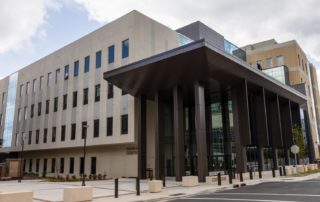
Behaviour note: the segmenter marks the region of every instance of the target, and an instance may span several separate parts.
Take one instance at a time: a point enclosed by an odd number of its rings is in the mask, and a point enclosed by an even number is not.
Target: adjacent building
[[[247,61],[252,67],[260,69],[265,73],[288,85],[289,85],[306,95],[309,101],[303,105],[301,110],[303,122],[303,129],[306,134],[305,138],[309,145],[309,151],[312,155],[312,159],[319,158],[319,118],[320,114],[319,107],[319,93],[316,70],[313,64],[310,63],[306,55],[299,45],[295,40],[279,43],[275,39],[265,41],[248,45],[242,48],[247,52]]]
[[[1,158],[20,158],[23,145],[24,172],[42,175],[62,175],[101,174],[110,177],[119,176],[144,178],[153,173],[157,179],[167,176],[175,176],[178,181],[185,175],[198,175],[201,182],[206,176],[221,172],[245,172],[249,169],[269,170],[285,164],[290,164],[289,148],[292,144],[292,126],[296,124],[301,126],[300,107],[308,100],[304,94],[252,67],[246,61],[246,53],[228,41],[220,34],[200,22],[195,22],[177,30],[173,30],[136,11],[132,11],[124,16],[43,58],[0,81],[0,135],[2,139]],[[83,159],[83,146],[85,137],[87,141],[87,156]]]

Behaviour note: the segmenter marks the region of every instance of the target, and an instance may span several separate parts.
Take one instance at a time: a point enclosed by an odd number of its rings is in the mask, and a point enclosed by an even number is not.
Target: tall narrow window
[[[32,142],[32,131],[29,131],[28,144],[30,145]]]
[[[44,129],[43,142],[43,143],[47,143],[47,139],[48,129],[46,129],[48,128]]]
[[[122,58],[127,58],[129,55],[129,39],[125,39],[127,40],[122,41]]]
[[[64,124],[62,127],[61,125],[61,140],[62,142],[65,141],[66,127]]]
[[[22,96],[24,88],[23,89],[23,84],[21,84],[20,87],[20,98]]]
[[[112,136],[113,132],[113,118],[112,117],[108,117],[107,120],[107,136]]]
[[[50,87],[51,85],[51,78],[52,80],[51,76],[52,78],[51,74],[53,73],[49,72],[47,78],[47,87]]]
[[[113,97],[113,85],[110,83],[108,83],[108,97],[107,95],[108,99],[114,98]]]
[[[71,126],[71,140],[75,140],[76,134],[76,125],[74,122]]]
[[[56,140],[56,127],[52,127],[52,142],[55,142]]]
[[[64,78],[66,81],[69,77],[69,65],[66,65],[64,68]]]
[[[82,139],[86,138],[87,136],[87,129],[86,125],[87,127],[87,122],[85,121],[86,122],[82,122]]]
[[[29,173],[33,172],[32,171],[32,167],[33,161],[31,158],[29,161]]]
[[[121,134],[128,134],[128,115],[126,114],[127,115],[122,115],[121,118]]]
[[[75,61],[74,64],[74,77],[77,77],[79,73],[79,61]]]
[[[94,137],[99,137],[99,119],[95,120],[94,121]]]
[[[63,97],[63,110],[67,109],[67,95],[66,93]]]
[[[277,66],[281,66],[284,65],[284,60],[283,56],[277,56],[276,58],[277,62]]]
[[[24,107],[24,118],[26,121],[28,116],[27,111],[27,107]]]
[[[80,159],[80,174],[83,174],[84,172],[84,159],[82,156]]]
[[[32,119],[34,115],[34,104],[32,104],[30,110],[30,115]]]
[[[69,173],[72,174],[74,173],[74,159],[75,158],[71,157],[69,163]]]
[[[36,137],[35,144],[39,144],[40,132],[40,130],[36,130]]]
[[[115,46],[113,45],[109,47],[108,50],[108,64],[110,64],[114,63],[114,56]]]
[[[40,163],[40,159],[36,159],[36,173],[39,173]]]
[[[54,100],[54,112],[57,112],[58,110],[58,97],[55,97]]]
[[[99,102],[100,100],[100,86],[101,88],[100,84],[99,84],[95,86],[95,102]]]
[[[46,108],[45,113],[48,114],[49,112],[49,110],[50,100],[46,100]]]
[[[56,84],[59,83],[60,79],[60,69],[57,69],[56,72],[55,82]]]
[[[40,76],[40,90],[44,89],[43,88],[43,86],[44,76]]]
[[[74,92],[73,93],[73,107],[77,107],[77,91],[76,91]]]
[[[85,58],[84,65],[84,71],[85,73],[89,72],[90,68],[90,56],[86,56]]]
[[[33,93],[37,92],[36,91],[36,79],[34,79],[33,82]]]
[[[91,174],[96,174],[96,157],[91,157]]]
[[[103,52],[100,51],[96,52],[96,68],[100,68],[101,66],[101,61],[102,53]]]
[[[43,165],[43,173],[46,174],[47,172],[47,160],[45,157]]]
[[[64,158],[60,158],[60,173],[64,173]]]
[[[83,105],[87,105],[88,103],[88,88],[84,88],[86,89],[83,89]]]
[[[38,116],[41,116],[41,112],[42,104],[40,101],[38,104]]]
[[[56,163],[56,159],[54,158],[52,158],[51,165],[51,173],[55,173]]]
[[[30,94],[29,93],[30,87],[30,82],[27,82],[26,85],[26,95]]]
[[[267,68],[271,68],[273,66],[272,62],[273,64],[272,58],[267,58],[266,60],[267,64]]]

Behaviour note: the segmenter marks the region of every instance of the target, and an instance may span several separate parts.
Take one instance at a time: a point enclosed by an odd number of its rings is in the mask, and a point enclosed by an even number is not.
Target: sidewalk
[[[177,182],[173,180],[166,179],[166,187],[164,187],[160,193],[148,193],[148,180],[141,180],[140,185],[141,192],[140,196],[136,196],[135,179],[119,179],[119,198],[114,198],[114,180],[94,181],[87,181],[85,185],[93,187],[93,201],[96,202],[113,201],[120,202],[124,201],[128,202],[141,201],[163,201],[205,193],[214,192],[227,189],[232,189],[234,184],[240,184],[239,180],[233,180],[233,184],[229,184],[228,181],[223,181],[221,187],[216,184],[208,185],[204,183],[199,183],[199,185],[194,187],[182,187],[181,182]],[[0,192],[24,191],[29,190],[34,192],[34,202],[59,202],[63,200],[63,189],[67,187],[74,187],[81,186],[81,182],[50,182],[38,180],[23,180],[21,184],[16,181],[0,181]],[[264,182],[287,181],[297,181],[308,180],[313,178],[320,177],[320,173],[315,174],[303,177],[278,177],[274,178],[270,175],[265,173],[262,180],[258,178],[257,174],[254,175],[254,180],[249,180],[246,176],[244,182],[247,186],[257,184]]]

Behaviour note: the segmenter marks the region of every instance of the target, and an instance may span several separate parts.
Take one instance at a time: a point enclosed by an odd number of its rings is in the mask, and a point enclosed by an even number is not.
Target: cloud
[[[1,0],[0,13],[0,25],[1,29],[0,34],[0,54],[6,53],[12,51],[27,50],[32,47],[31,38],[37,36],[41,37],[45,36],[45,32],[43,29],[43,25],[45,24],[47,16],[47,11],[50,9],[59,9],[59,5],[57,1],[53,0],[30,0],[26,1],[16,0]]]
[[[257,1],[253,0],[214,0],[216,1],[208,0],[160,0],[110,0],[106,1],[96,0],[72,0],[87,10],[90,19],[105,23],[109,22],[134,9],[139,11],[174,29],[181,27],[194,21],[200,20],[214,29],[239,46],[274,38],[280,42],[289,40],[296,39],[308,55],[320,62],[320,42],[319,38],[320,24],[320,12],[318,12],[320,6],[320,2],[316,0],[306,0],[302,1],[292,0],[280,0],[276,1],[264,0]]]

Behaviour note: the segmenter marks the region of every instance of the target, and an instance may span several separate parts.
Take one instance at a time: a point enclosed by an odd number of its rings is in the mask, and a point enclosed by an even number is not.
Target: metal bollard
[[[229,172],[229,184],[232,184],[232,174],[233,173]]]
[[[272,168],[272,175],[274,179],[276,177],[275,170],[276,169]]]
[[[282,176],[283,175],[282,172],[282,167],[279,167],[279,175]]]
[[[250,180],[254,179],[253,178],[253,176],[252,169],[249,170]]]
[[[138,176],[136,179],[136,195],[139,196],[140,196],[140,180]]]
[[[219,172],[217,176],[218,178],[218,185],[221,186],[221,173]]]
[[[287,175],[286,172],[285,166],[283,166],[283,175],[286,176]]]
[[[116,178],[115,181],[115,198],[118,198],[118,178]]]
[[[259,179],[263,178],[262,177],[262,172],[260,168],[259,170]]]
[[[243,173],[241,172],[239,173],[240,177],[240,182],[243,182]]]
[[[163,187],[166,187],[166,182],[165,175],[163,175]]]

